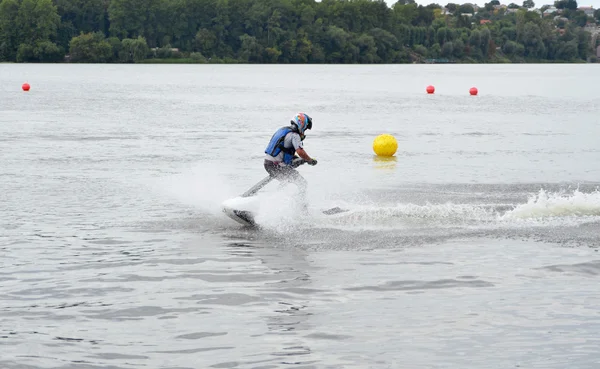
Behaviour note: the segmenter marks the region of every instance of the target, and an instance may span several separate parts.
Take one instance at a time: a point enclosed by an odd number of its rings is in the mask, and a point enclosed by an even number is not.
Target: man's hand
[[[317,160],[313,159],[308,155],[304,149],[300,148],[296,150],[296,153],[310,165],[312,165],[313,166],[317,164]]]

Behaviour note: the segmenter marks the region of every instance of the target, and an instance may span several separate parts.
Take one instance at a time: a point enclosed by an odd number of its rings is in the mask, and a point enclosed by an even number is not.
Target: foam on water
[[[407,203],[400,203],[388,206],[368,205],[347,203],[340,206],[350,211],[331,216],[320,215],[317,226],[350,226],[356,229],[393,228],[454,227],[472,227],[492,229],[496,228],[573,226],[592,221],[600,221],[600,192],[596,191],[590,193],[586,193],[576,190],[570,193],[564,191],[552,193],[542,189],[536,194],[531,195],[526,203],[518,204],[491,203],[483,204],[461,204],[449,202],[439,204],[429,203],[422,205]]]
[[[293,226],[294,223],[293,212],[288,209],[295,207],[292,198],[283,194],[270,194],[262,197],[255,215],[255,222],[264,228],[284,232]],[[284,211],[281,209],[287,209]]]
[[[294,192],[278,192],[262,195],[256,221],[265,229],[282,233],[293,231],[305,227],[332,227],[357,230],[376,229],[410,229],[433,227],[456,227],[493,229],[508,228],[536,227],[575,226],[591,221],[600,221],[600,192],[585,193],[576,190],[569,194],[565,192],[551,193],[542,189],[536,194],[531,195],[526,203],[518,204],[493,203],[481,204],[463,204],[450,202],[440,203],[427,203],[423,205],[408,203],[399,203],[387,206],[359,203],[341,203],[337,204],[347,212],[331,215],[325,215],[321,211],[327,209],[331,204],[318,203],[311,206],[310,216],[306,218],[298,217],[298,206]],[[280,209],[288,209],[284,213]]]
[[[505,213],[501,219],[514,219],[566,217],[596,217],[600,216],[600,193],[597,188],[594,192],[588,193],[583,193],[577,189],[570,194],[565,192],[549,193],[542,188],[538,193],[529,197],[527,203],[518,205],[512,210]]]
[[[587,222],[600,220],[600,193],[598,189],[592,192],[583,192],[579,189],[550,192],[542,188],[522,203],[505,203],[491,202],[462,204],[450,201],[439,203],[428,202],[421,204],[398,202],[389,204],[375,203],[359,192],[348,193],[346,201],[330,201],[330,197],[344,198],[342,189],[314,187],[309,192],[311,207],[308,216],[302,216],[298,200],[298,188],[293,185],[282,186],[273,181],[258,193],[254,220],[265,231],[283,234],[310,228],[331,228],[359,230],[386,229],[416,229],[432,227],[452,228],[454,227],[496,229],[531,227],[575,226]],[[179,174],[153,181],[154,185],[162,194],[201,211],[226,220],[221,208],[224,201],[239,196],[239,190],[231,189],[230,182],[217,168],[206,164],[193,167]],[[348,211],[333,215],[324,215],[322,211],[337,206]]]
[[[576,226],[589,221],[600,221],[600,190],[585,193],[578,189],[567,191],[550,192],[542,188],[522,203],[501,203],[495,202],[462,204],[454,202],[416,204],[412,203],[375,203],[358,193],[349,193],[347,202],[329,200],[330,195],[344,198],[332,188],[309,191],[311,206],[308,216],[301,215],[297,187],[293,185],[280,186],[275,182],[260,191],[257,197],[255,221],[264,231],[283,234],[309,228],[333,228],[358,230],[379,229],[415,229],[431,227],[456,227],[493,229],[531,227]],[[215,168],[205,164],[154,182],[160,193],[203,212],[225,219],[222,209],[223,201],[239,196],[239,190],[234,190],[228,185],[229,181]],[[337,206],[348,211],[333,215],[324,215],[322,211]]]

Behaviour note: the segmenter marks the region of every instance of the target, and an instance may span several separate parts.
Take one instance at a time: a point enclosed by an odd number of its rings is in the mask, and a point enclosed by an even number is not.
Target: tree
[[[554,2],[554,4],[557,9],[567,9],[574,10],[578,8],[577,1],[575,0],[559,0]]]
[[[437,42],[441,45],[444,45],[446,41],[450,39],[450,33],[446,27],[443,27],[437,30],[436,38]]]
[[[515,27],[507,27],[502,29],[502,36],[504,40],[516,41],[517,39],[517,31]]]
[[[283,30],[280,28],[281,24],[281,13],[276,8],[273,12],[267,22],[267,45],[270,46],[274,44],[276,45],[278,41],[283,34]]]
[[[446,6],[446,10],[447,8],[449,12],[453,14],[455,13],[459,6],[460,5],[458,5],[454,3],[448,3]]]
[[[20,63],[26,62],[33,61],[35,60],[34,51],[34,47],[29,44],[22,43],[24,44],[20,44],[18,50],[17,49],[16,61]]]
[[[276,63],[281,55],[282,54],[281,51],[276,48],[267,48],[265,49],[266,59],[269,61],[273,63]]]
[[[444,43],[443,47],[442,45],[441,55],[445,57],[450,57],[452,56],[454,51],[453,44],[450,40],[449,42]]]
[[[14,37],[12,45],[14,51],[14,46],[19,45],[16,54],[16,60],[19,62],[39,61],[44,62],[55,62],[60,60],[64,55],[64,51],[51,40],[56,38],[58,26],[60,22],[60,18],[57,12],[57,7],[52,4],[51,0],[23,0],[19,7],[13,24],[15,29],[9,33]],[[7,8],[13,17],[14,15],[14,7],[9,4]]]
[[[3,0],[0,4],[0,61],[14,61],[16,58],[16,53],[18,38],[17,28],[15,22],[19,8],[19,3],[15,0]]]
[[[535,4],[533,0],[525,0],[523,3],[523,7],[530,9],[535,7]]]
[[[104,35],[99,32],[93,33],[81,34],[81,35],[73,38],[70,43],[70,57],[73,62],[96,63],[103,63],[109,61],[113,55],[113,50],[110,43],[106,41]]]
[[[463,41],[459,39],[456,40],[452,42],[453,48],[453,55],[458,58],[462,58],[464,55],[464,50],[465,46]]]
[[[471,21],[469,17],[460,15],[457,17],[456,26],[458,28],[465,28],[470,29],[471,27]]]
[[[121,62],[129,63],[134,62],[138,62],[143,60],[147,57],[149,50],[146,39],[140,36],[135,39],[123,39],[122,46],[119,56]]]
[[[245,62],[260,62],[262,59],[263,48],[257,41],[255,37],[245,34],[240,37],[241,43],[240,54],[239,59]]]
[[[590,52],[593,54],[593,50],[590,50],[591,40],[591,38],[590,33],[587,32],[582,29],[577,30],[578,51],[578,55],[580,59],[585,60]]]
[[[417,45],[414,49],[416,53],[421,55],[422,56],[426,56],[428,51],[425,47],[421,45]]]
[[[481,40],[482,42],[481,33],[479,30],[474,30],[471,34],[469,38],[469,46],[470,44],[471,55],[475,57],[480,57],[482,56],[481,49]]]
[[[570,14],[570,19],[574,22],[580,27],[584,27],[587,23],[588,19],[588,16],[582,11],[578,10]]]
[[[441,54],[442,51],[440,46],[438,43],[434,43],[428,51],[428,56],[432,58],[438,58]]]
[[[53,5],[51,0],[23,0],[20,6],[16,17],[17,39],[19,44],[35,45],[41,42],[48,41],[52,38],[56,37],[58,26],[60,22],[60,18],[57,12],[57,7]]]
[[[513,41],[508,41],[503,45],[502,49],[503,53],[510,57],[521,56],[523,56],[524,52],[524,48],[523,45]]]
[[[104,34],[108,31],[107,26],[107,11],[106,7],[107,1],[103,0],[54,0],[57,6],[57,10],[61,18],[62,23],[68,23],[70,27],[74,30],[85,33],[92,33],[97,30]]]
[[[562,42],[558,50],[556,57],[560,60],[570,61],[576,58],[577,58],[578,52],[578,47],[576,39],[571,41],[567,42]]]
[[[484,58],[488,57],[488,55],[490,52],[490,48],[489,46],[491,41],[491,33],[489,29],[484,27],[481,31],[481,40],[481,44],[480,45],[482,54]]]
[[[159,39],[157,30],[158,24],[157,19],[160,15],[161,5],[161,0],[110,0],[110,4],[108,8],[108,15],[110,22],[110,33],[120,38],[136,38],[140,36],[144,37],[153,48],[159,43]]]
[[[33,50],[34,60],[41,62],[48,63],[54,63],[60,61],[64,56],[64,50],[58,46],[54,43],[49,41],[42,41],[37,43]]]
[[[459,14],[474,14],[475,11],[472,5],[470,4],[462,4],[458,9]]]
[[[402,5],[415,4],[415,0],[399,0],[394,4]]]
[[[216,34],[215,36],[214,32],[206,28],[202,28],[196,33],[195,40],[195,46],[194,50],[200,52],[204,55],[209,56],[214,54],[217,41]]]
[[[525,56],[528,56],[532,58],[543,58],[545,51],[545,46],[541,38],[541,30],[539,26],[532,22],[528,22],[530,23],[525,24],[523,32],[523,44],[525,48]]]
[[[396,19],[398,23],[405,24],[414,24],[416,19],[418,15],[418,6],[415,4],[400,5],[396,4],[393,9],[393,17]]]
[[[307,34],[303,31],[298,33],[296,41],[297,41],[294,56],[294,61],[301,63],[307,63],[312,55],[314,47],[312,42],[308,38]]]
[[[375,28],[369,31],[369,35],[373,37],[375,44],[377,54],[380,60],[384,62],[391,62],[395,55],[395,51],[399,49],[398,40],[392,33],[380,28]]]
[[[380,59],[377,54],[377,49],[376,45],[375,40],[371,35],[366,34],[362,34],[356,39],[355,43],[358,49],[358,62],[363,63],[373,63],[379,61]]]
[[[476,15],[471,4],[447,3],[446,8],[454,15],[450,16],[437,4],[421,5],[412,0],[399,0],[391,7],[383,0],[70,0],[0,0],[0,61],[43,62],[61,61],[68,50],[74,62],[138,62],[150,57],[171,58],[173,48],[179,49],[178,55],[200,62],[293,63],[389,63],[418,61],[423,57],[451,57],[461,62],[463,58],[485,62],[493,59],[496,45],[501,45],[507,57],[514,61],[575,60],[579,61],[589,59],[594,40],[582,28],[588,21],[587,15],[577,9],[577,0],[556,0],[565,21],[556,22],[550,17],[542,17],[536,12],[526,10],[535,7],[534,0],[523,0],[523,8],[514,3],[509,4],[515,11],[505,12],[497,0],[491,0]],[[483,19],[492,21],[484,26],[479,23]],[[600,10],[593,14],[600,22]],[[572,43],[575,39],[575,54]],[[156,51],[150,54],[149,47]]]

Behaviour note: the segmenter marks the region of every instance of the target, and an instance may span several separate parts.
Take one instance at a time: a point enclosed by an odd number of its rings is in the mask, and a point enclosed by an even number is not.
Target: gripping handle
[[[292,162],[291,166],[294,168],[296,168],[300,166],[301,165],[305,164],[307,162],[303,159],[298,157],[293,159]]]

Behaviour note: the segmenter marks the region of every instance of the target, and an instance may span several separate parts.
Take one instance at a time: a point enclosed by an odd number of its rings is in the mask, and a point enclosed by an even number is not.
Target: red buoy
[[[30,85],[28,83],[24,83],[22,86],[23,91],[29,91],[30,89]]]
[[[435,90],[434,86],[430,85],[428,87],[427,85],[426,92],[429,94],[433,94]]]
[[[478,94],[478,89],[476,87],[472,87],[469,91],[470,95],[474,96]]]

